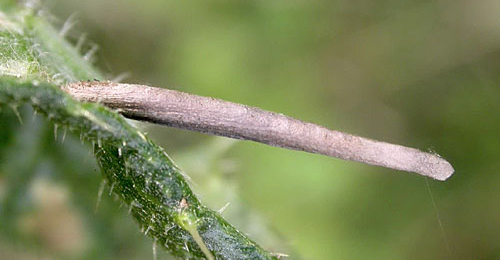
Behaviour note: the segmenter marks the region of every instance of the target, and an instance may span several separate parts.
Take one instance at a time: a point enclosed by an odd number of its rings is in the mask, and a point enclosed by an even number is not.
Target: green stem
[[[185,259],[233,259],[277,259],[228,223],[217,213],[203,206],[191,190],[182,173],[171,160],[162,148],[158,146],[137,129],[126,122],[122,116],[98,104],[76,102],[61,90],[57,85],[75,80],[86,80],[100,77],[64,40],[60,38],[42,17],[35,16],[32,11],[24,11],[7,15],[0,12],[3,17],[0,21],[0,49],[2,66],[0,66],[0,104],[15,106],[23,104],[31,104],[35,110],[60,127],[81,135],[82,139],[94,143],[96,159],[107,182],[112,188],[114,193],[129,207],[130,213],[137,221],[145,233],[173,255]]]

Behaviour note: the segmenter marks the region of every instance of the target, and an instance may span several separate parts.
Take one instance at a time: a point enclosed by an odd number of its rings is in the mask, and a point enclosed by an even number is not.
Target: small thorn
[[[147,229],[146,229],[144,234],[147,235],[150,230],[151,230],[151,226],[148,226]]]
[[[18,110],[16,105],[12,104],[9,105],[18,119],[21,125],[23,124],[23,121],[21,116]]]
[[[62,142],[66,141],[65,140],[66,135],[67,131],[67,127],[64,127],[62,138]]]
[[[217,213],[222,214],[227,208],[230,204],[230,202],[227,202],[226,204],[217,211]]]
[[[87,61],[91,61],[91,60],[93,56],[97,51],[98,50],[98,46],[95,44],[93,44],[90,50],[84,55],[83,59]]]
[[[134,206],[135,202],[135,200],[134,200],[130,203],[129,207],[128,212],[128,214],[130,214]]]
[[[56,124],[54,124],[54,136],[56,142],[58,138],[58,125]]]
[[[124,166],[125,170],[125,175],[128,176],[129,176],[129,170],[127,166],[127,165]]]
[[[59,32],[59,35],[64,38],[69,31],[74,26],[76,22],[74,20],[75,15],[74,13],[70,15],[63,25],[63,26]]]
[[[122,73],[118,75],[110,81],[114,82],[118,82],[117,83],[121,82],[126,79],[130,77],[130,73],[128,72],[124,72],[126,73]]]
[[[37,111],[35,110],[34,109],[33,114],[32,121],[34,122],[36,119],[37,115]]]
[[[95,212],[96,214],[101,200],[103,191],[106,183],[106,180],[102,180],[98,192],[97,200],[95,210]]]
[[[109,194],[107,195],[111,196],[112,193],[115,185],[116,183],[115,182],[113,183],[112,184],[110,188]]]
[[[174,229],[174,225],[173,225],[169,227],[164,228],[166,229],[165,230],[164,234],[167,235],[168,235],[168,233],[173,227]]]
[[[56,73],[53,75],[52,76],[53,79],[57,79],[62,77],[64,76],[60,73]]]
[[[79,53],[80,51],[81,53],[81,50],[85,41],[87,37],[87,35],[88,34],[85,33],[81,34],[79,38],[75,47]]]
[[[156,237],[153,242],[152,248],[153,252],[153,259],[156,260],[157,260],[157,252],[156,248],[157,242]]]
[[[88,159],[89,161],[92,157],[92,154],[90,150],[89,150],[86,157],[85,157],[83,162],[84,164],[88,162]]]
[[[78,37],[78,42],[77,40],[76,45],[75,47],[78,52],[81,53],[83,45],[87,39],[87,33],[83,33],[79,36],[81,37]]]
[[[277,257],[279,259],[289,257],[289,256],[288,254],[280,253],[271,253],[271,255]]]

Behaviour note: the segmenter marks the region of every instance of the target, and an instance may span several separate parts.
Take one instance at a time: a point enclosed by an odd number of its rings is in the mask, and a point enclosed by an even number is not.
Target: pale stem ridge
[[[454,170],[450,163],[437,155],[421,151],[416,149],[374,140],[328,129],[324,127],[292,118],[284,115],[256,108],[208,97],[204,97],[176,91],[142,85],[92,81],[94,82],[77,82],[62,86],[63,90],[79,101],[90,102],[98,102],[115,110],[129,118],[216,135],[239,139],[255,141],[274,146],[320,154],[409,172],[413,172],[439,180],[444,181],[453,174]]]

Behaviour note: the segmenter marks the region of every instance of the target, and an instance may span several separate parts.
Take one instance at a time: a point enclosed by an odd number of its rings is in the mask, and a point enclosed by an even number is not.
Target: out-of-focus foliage
[[[113,0],[44,0],[56,17],[67,17],[76,12],[77,28],[69,31],[75,43],[83,32],[99,47],[97,65],[112,75],[130,72],[129,82],[149,83],[248,104],[280,112],[330,127],[378,139],[436,151],[451,161],[457,172],[446,182],[428,181],[435,200],[434,207],[424,179],[414,175],[246,142],[238,142],[227,152],[214,159],[211,154],[219,145],[205,145],[212,137],[160,127],[147,126],[151,136],[169,150],[187,150],[173,156],[187,172],[192,173],[197,190],[217,209],[228,202],[246,202],[274,226],[305,259],[495,259],[500,257],[500,189],[500,138],[498,132],[500,128],[500,2],[493,0],[465,1],[396,1],[392,0],[372,1],[301,1],[230,1],[226,0],[182,1],[149,0],[137,1]],[[81,209],[94,207],[99,177],[90,158],[85,162],[73,158],[86,158],[87,151],[70,135],[63,144],[53,142],[53,133],[37,119],[32,124],[27,113],[23,115],[25,124],[22,128],[13,114],[2,114],[0,142],[1,162],[10,166],[0,168],[0,197],[6,189],[3,173],[19,173],[21,178],[50,176],[50,185],[42,183],[46,202],[64,196],[63,202],[38,205],[63,205],[55,208],[77,220],[81,228],[92,222],[102,229],[78,229],[76,241],[84,241],[95,258],[141,259],[151,255],[150,242],[137,232],[134,225],[109,197],[104,196],[95,216]],[[15,220],[17,227],[42,237],[32,243],[41,247],[51,246],[56,251],[75,247],[52,243],[40,228],[47,225],[26,199],[19,199],[20,214]],[[0,252],[14,256],[26,251],[7,242]],[[229,190],[243,193],[243,201],[235,198]],[[224,214],[230,216],[237,206],[229,205]],[[252,236],[258,230],[248,227],[244,230]],[[84,51],[91,49],[93,44],[85,44]],[[53,20],[62,27],[64,20]],[[435,214],[440,216],[442,230]]]

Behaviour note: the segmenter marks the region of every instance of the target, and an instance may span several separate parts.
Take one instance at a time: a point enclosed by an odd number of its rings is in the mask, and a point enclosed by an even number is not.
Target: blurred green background
[[[433,0],[419,1],[405,0],[269,1],[225,0],[181,1],[159,0],[43,0],[55,27],[61,27],[69,16],[76,25],[68,33],[69,40],[75,43],[85,34],[84,52],[100,47],[94,56],[96,64],[110,79],[127,75],[126,82],[151,84],[264,108],[346,132],[439,153],[454,165],[456,174],[445,182],[427,180],[417,175],[243,141],[231,141],[191,132],[144,124],[139,125],[172,155],[173,159],[193,178],[193,187],[210,207],[216,210],[230,202],[223,216],[270,250],[291,254],[291,259],[500,259],[500,2],[496,0]],[[22,126],[11,112],[0,113],[0,184],[1,216],[0,259],[152,259],[151,239],[144,237],[123,208],[105,192],[95,214],[100,175],[87,145],[81,146],[77,136],[69,136],[61,143],[61,132],[55,141],[52,127],[40,117],[31,120],[32,112],[24,107]],[[157,259],[169,259],[168,254],[160,252]]]

